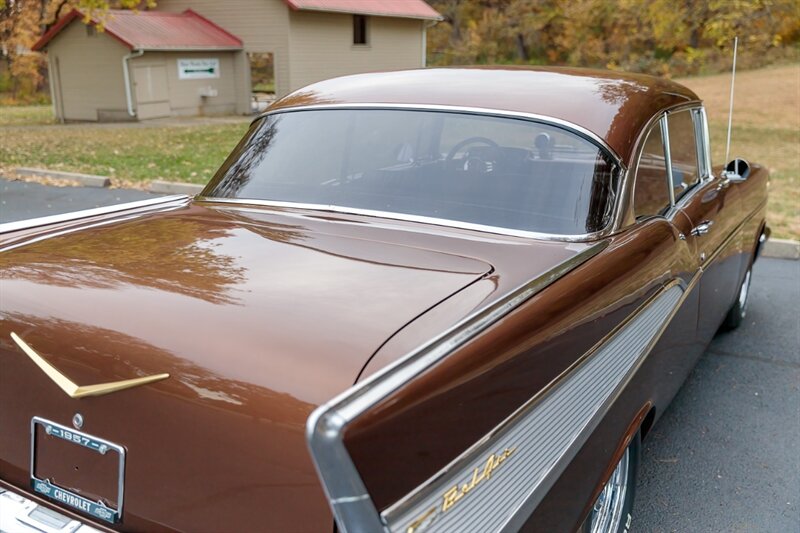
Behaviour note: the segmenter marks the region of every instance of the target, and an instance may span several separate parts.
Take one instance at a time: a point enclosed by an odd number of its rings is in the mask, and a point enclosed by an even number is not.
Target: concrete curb
[[[176,182],[172,182],[159,180],[155,180],[149,183],[148,189],[150,192],[166,194],[186,194],[192,196],[199,194],[204,189],[204,185]]]
[[[43,177],[58,180],[71,181],[83,186],[104,188],[110,186],[111,182],[110,178],[103,176],[92,175],[77,173],[57,171],[53,171],[44,169],[30,168],[23,167],[14,169],[14,172],[20,175]]]
[[[110,177],[104,176],[92,175],[77,173],[34,168],[20,167],[13,170],[14,173],[24,176],[32,176],[64,181],[75,183],[81,186],[105,188],[112,184]],[[203,190],[204,185],[195,184],[180,182],[173,182],[161,180],[154,180],[148,185],[147,190],[154,193],[165,194],[185,194],[193,196],[198,194]]]
[[[783,259],[800,259],[800,242],[786,239],[777,239],[771,238],[764,243],[761,255],[764,257]]]

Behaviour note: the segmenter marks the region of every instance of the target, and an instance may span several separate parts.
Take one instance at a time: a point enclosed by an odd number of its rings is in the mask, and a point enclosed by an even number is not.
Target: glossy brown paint
[[[582,268],[577,269],[495,326],[491,331],[453,355],[436,368],[368,413],[350,427],[345,439],[379,509],[386,507],[426,480],[489,431],[525,401],[537,394],[622,320],[651,293],[670,279],[679,279],[690,290],[663,335],[595,431],[530,518],[525,530],[536,531],[568,530],[581,524],[587,507],[613,467],[620,435],[627,435],[633,420],[641,420],[643,406],[653,406],[658,417],[677,392],[709,341],[699,317],[712,315],[701,306],[703,273],[695,245],[680,238],[678,226],[688,219],[678,211],[672,223],[660,216],[614,238],[615,244]],[[715,261],[740,233],[746,233],[747,248],[732,255],[732,260],[750,259],[758,236],[753,228],[763,226],[763,210],[755,210],[731,230],[727,245],[714,257]],[[386,447],[393,441],[392,456],[381,456],[381,465],[375,464],[373,450]],[[563,302],[584,302],[580,310]],[[718,265],[710,262],[702,267],[710,271]],[[725,314],[713,317],[717,327]],[[727,282],[739,283],[737,277]]]
[[[23,491],[28,487],[29,422],[35,414],[67,425],[78,410],[86,419],[84,430],[124,445],[128,451],[125,516],[119,531],[232,530],[331,531],[332,517],[305,445],[305,420],[316,406],[378,371],[470,314],[585,249],[588,244],[538,241],[379,218],[312,211],[197,202],[181,209],[123,220],[108,216],[0,237],[0,244],[33,237],[45,239],[0,255],[3,290],[0,311],[0,478]],[[690,289],[679,311],[592,434],[530,517],[525,531],[562,531],[577,528],[616,460],[621,440],[651,406],[660,417],[723,317],[707,308],[723,309],[748,266],[763,226],[767,173],[755,164],[750,178],[717,194],[709,192],[719,183],[709,182],[695,200],[669,214],[631,225],[608,239],[611,245],[355,421],[346,431],[346,443],[377,507],[385,508],[427,479],[521,405],[564,376],[574,363],[665,284],[677,279]],[[676,84],[644,77],[572,69],[526,70],[435,69],[348,77],[312,85],[276,103],[273,110],[300,105],[378,103],[456,105],[542,114],[573,122],[603,137],[629,168],[634,168],[644,126],[661,111],[695,101],[696,95]],[[8,338],[15,330],[47,359],[80,385],[169,371],[166,381],[101,397],[70,400]],[[85,486],[70,469],[83,459],[66,451],[63,460],[44,464],[67,482]],[[698,222],[713,216],[717,232],[708,239],[683,239]],[[55,230],[75,231],[54,237]]]
[[[77,411],[86,419],[85,431],[124,445],[128,451],[125,510],[121,529],[135,531],[174,529],[201,531],[268,528],[283,531],[329,530],[332,519],[305,446],[304,423],[313,407],[351,386],[371,354],[393,333],[452,293],[460,294],[495,267],[480,258],[489,257],[517,272],[545,272],[584,246],[546,243],[367,218],[292,210],[223,207],[206,204],[106,224],[20,246],[0,256],[3,275],[0,332],[0,427],[0,477],[24,490],[28,485],[29,423],[34,414],[67,425]],[[70,399],[10,341],[13,330],[59,370],[81,385],[167,372],[169,380],[101,397]],[[41,465],[68,486],[87,490],[101,481],[73,470],[86,471],[85,459],[68,450],[57,459],[45,458]],[[460,319],[470,306],[452,306],[436,314],[444,323]]]
[[[552,285],[430,371],[367,413],[348,428],[345,441],[375,503],[380,509],[390,505],[431,476],[497,425],[517,408],[555,380],[663,284],[676,277],[688,280],[693,272],[688,248],[667,221],[654,221],[639,229],[616,237],[605,251]],[[393,441],[391,457],[373,454],[375,449],[383,449]]]
[[[536,114],[568,121],[588,130],[605,140],[623,161],[629,161],[642,127],[652,116],[667,108],[699,100],[691,90],[671,81],[643,75],[617,73],[608,71],[571,68],[554,68],[473,67],[469,68],[442,68],[353,75],[315,83],[292,93],[274,103],[269,111],[313,105],[382,104],[439,105],[501,110]]]

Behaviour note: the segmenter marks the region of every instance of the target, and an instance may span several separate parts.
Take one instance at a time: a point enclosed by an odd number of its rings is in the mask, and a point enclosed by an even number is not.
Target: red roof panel
[[[243,48],[242,41],[210,21],[190,10],[180,13],[148,11],[109,10],[104,24],[105,32],[133,50],[235,50]],[[34,46],[33,50],[42,50],[64,27],[77,18],[83,18],[83,14],[77,10],[73,10],[48,31]]]
[[[287,4],[295,10],[309,10],[383,16],[407,18],[414,18],[432,20],[442,20],[442,16],[423,0],[286,0]]]

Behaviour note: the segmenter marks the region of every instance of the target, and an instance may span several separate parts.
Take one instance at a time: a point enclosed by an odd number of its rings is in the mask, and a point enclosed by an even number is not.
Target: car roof
[[[335,78],[308,85],[275,102],[268,112],[291,107],[316,105],[388,104],[393,105],[446,106],[514,112],[547,116],[579,126],[603,140],[625,163],[629,163],[639,134],[652,117],[673,106],[700,100],[690,89],[672,81],[651,76],[602,70],[553,67],[458,67],[454,68],[436,68],[360,74]]]

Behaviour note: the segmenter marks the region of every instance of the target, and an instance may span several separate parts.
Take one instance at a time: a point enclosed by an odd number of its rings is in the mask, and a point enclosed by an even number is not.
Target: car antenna
[[[738,36],[735,36],[734,42],[733,61],[730,94],[729,115],[727,132],[726,151],[724,160],[726,165],[729,160],[730,146],[732,122],[732,118],[734,95],[734,89],[736,66],[736,62],[738,43]]]

